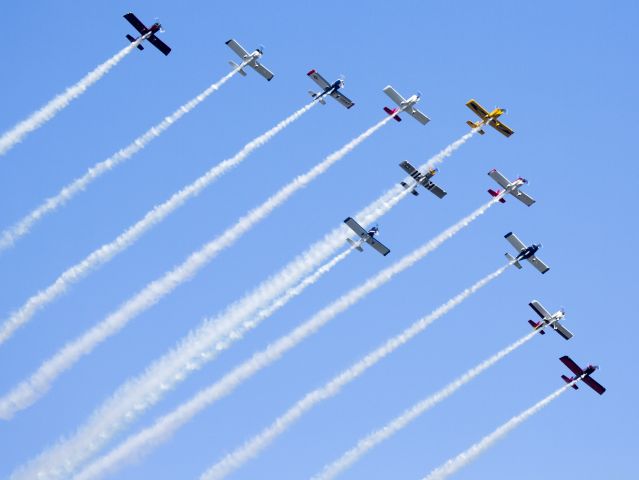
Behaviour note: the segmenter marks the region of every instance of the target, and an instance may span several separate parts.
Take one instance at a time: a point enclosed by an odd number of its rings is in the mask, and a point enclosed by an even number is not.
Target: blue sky
[[[111,172],[0,257],[0,311],[3,317],[102,243],[108,242],[152,207],[307,102],[314,85],[304,74],[314,67],[330,80],[346,75],[345,93],[357,103],[349,112],[334,102],[314,109],[117,258],[85,279],[0,347],[0,390],[6,392],[57,350],[224,229],[274,191],[382,118],[387,83],[406,95],[422,91],[421,109],[433,120],[425,127],[409,119],[391,123],[237,242],[194,277],[61,377],[44,399],[0,428],[1,477],[74,429],[124,380],[138,373],[195,326],[247,292],[319,238],[403,177],[397,164],[406,158],[417,165],[463,134],[472,113],[463,105],[472,96],[488,108],[498,105],[509,109],[504,121],[517,132],[508,140],[494,131],[473,139],[441,167],[436,181],[449,192],[444,201],[427,194],[408,198],[381,221],[380,239],[393,250],[386,259],[371,251],[353,256],[241,342],[193,376],[136,422],[131,432],[150,423],[351,288],[432,237],[487,200],[488,171],[495,167],[510,177],[525,176],[537,204],[529,209],[513,200],[497,206],[433,254],[336,319],[323,330],[198,417],[142,461],[119,472],[117,478],[191,478],[257,432],[300,397],[504,262],[505,232],[514,231],[526,242],[543,242],[542,257],[552,268],[544,277],[531,268],[509,271],[329,401],[314,409],[266,451],[235,474],[234,478],[300,478],[312,475],[360,438],[528,331],[529,301],[536,298],[552,310],[565,306],[574,339],[567,343],[555,334],[537,338],[375,450],[345,474],[345,478],[418,478],[558,387],[563,369],[557,358],[567,353],[580,363],[599,363],[597,377],[609,390],[602,398],[587,390],[568,392],[462,472],[456,478],[628,478],[636,469],[637,388],[631,377],[637,334],[633,297],[639,291],[632,240],[636,235],[634,205],[638,174],[634,144],[637,125],[636,2],[392,2],[324,4],[309,1],[213,4],[209,2],[111,2],[84,9],[71,1],[8,4],[0,21],[0,49],[5,75],[0,76],[0,131],[7,130],[124,46],[131,29],[120,16],[130,10],[149,23],[158,16],[167,31],[161,36],[175,50],[166,58],[152,48],[133,53],[62,113],[0,159],[0,227],[9,226],[88,167],[112,154],[226,73],[233,54],[223,43],[233,36],[247,48],[265,44],[264,62],[277,76],[269,83],[253,73],[233,80],[122,167]]]

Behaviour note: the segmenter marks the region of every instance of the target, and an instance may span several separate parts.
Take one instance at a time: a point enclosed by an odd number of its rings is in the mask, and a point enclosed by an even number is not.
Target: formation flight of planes
[[[480,135],[486,134],[484,127],[488,125],[506,137],[512,136],[515,132],[500,120],[507,110],[499,107],[489,111],[472,98],[465,105],[480,119],[474,122],[470,120],[465,123]],[[401,186],[409,190],[414,197],[419,195],[418,187],[422,187],[442,200],[448,193],[431,180],[439,170],[431,168],[422,172],[406,160],[398,165],[409,176],[400,182]],[[421,98],[421,92],[405,98],[389,84],[382,90],[397,105],[392,108],[384,106],[383,110],[398,122],[402,121],[400,114],[406,113],[425,126],[431,119],[416,107]],[[319,87],[319,91],[308,91],[314,100],[325,105],[327,97],[331,97],[347,109],[351,109],[356,104],[342,92],[346,82],[340,77],[331,84],[315,68],[306,73]],[[521,189],[529,182],[521,176],[512,182],[495,168],[487,173],[500,186],[498,190],[488,189],[488,193],[502,203],[506,202],[505,196],[510,195],[529,207],[536,203],[534,199]],[[506,240],[516,249],[516,256],[509,253],[505,254],[510,264],[519,269],[523,268],[521,262],[527,261],[542,274],[547,273],[551,268],[536,255],[542,243],[527,246],[512,231],[505,235]],[[225,43],[240,57],[240,63],[229,61],[230,65],[243,76],[247,75],[244,67],[250,67],[270,82],[275,75],[259,61],[265,52],[261,46],[250,53],[246,50],[233,38]],[[348,217],[343,222],[354,232],[356,239],[346,238],[351,247],[363,253],[365,243],[385,257],[391,250],[375,238],[379,231],[379,226],[375,225],[368,229],[359,224],[354,218]],[[566,316],[563,308],[551,315],[538,300],[533,300],[528,304],[541,319],[536,322],[529,319],[528,324],[544,336],[546,327],[555,331],[567,341],[574,335],[559,322]],[[127,34],[127,39],[131,42],[139,41],[137,48],[143,50],[142,42],[148,41],[165,55],[171,53],[171,49],[155,35],[163,30],[158,22],[147,28],[132,12],[123,16],[141,34],[137,39]],[[589,365],[584,370],[566,355],[559,359],[573,372],[574,376],[570,377],[562,375],[562,379],[577,390],[576,381],[582,381],[598,393],[603,394],[606,389],[590,377],[598,366]]]
[[[447,192],[432,180],[439,170],[434,168],[417,168],[407,161],[402,161],[399,166],[407,176],[399,182],[406,192],[416,196],[424,189],[440,199],[447,197]],[[236,39],[230,39],[224,43],[237,55],[239,61],[228,61],[235,72],[245,77],[252,70],[270,82],[275,74],[262,63],[264,48],[259,46],[249,53]],[[349,215],[343,222],[352,232],[345,240],[350,248],[363,253],[368,246],[383,256],[388,256],[391,250],[377,239],[380,229],[377,224],[368,228]],[[510,180],[496,169],[491,169],[487,175],[500,187],[496,189],[490,188],[486,191],[493,197],[493,202],[506,203],[506,197],[516,199],[528,207],[535,205],[535,199],[523,190],[528,182],[522,177]],[[347,109],[352,109],[356,104],[342,92],[346,84],[342,76],[330,82],[316,70],[312,69],[306,74],[320,89],[308,91],[315,102],[325,105],[332,99]],[[393,107],[384,106],[383,111],[399,123],[405,113],[424,126],[430,122],[430,118],[416,107],[422,97],[419,91],[405,99],[392,85],[387,85],[383,91],[393,103]],[[511,137],[515,132],[500,120],[507,110],[498,106],[489,112],[473,98],[465,104],[479,119],[466,122],[475,134],[486,135],[485,127],[489,126],[506,137]],[[503,236],[515,250],[514,254],[504,253],[510,265],[522,270],[525,260],[543,275],[551,269],[538,255],[542,243],[526,245],[512,231]],[[565,312],[562,308],[551,314],[538,300],[531,300],[529,306],[540,319],[527,321],[531,328],[543,336],[547,330],[553,330],[565,340],[573,339],[573,333],[564,326]],[[137,32],[137,37],[127,34],[126,38],[142,52],[146,41],[166,56],[173,50],[157,36],[164,31],[161,24],[157,22],[147,27],[134,13],[128,13],[123,16]],[[581,381],[601,396],[607,390],[591,377],[598,367],[594,365],[581,367],[565,354],[559,360],[572,372],[572,376],[561,375],[562,379],[574,389],[578,389],[577,383]]]

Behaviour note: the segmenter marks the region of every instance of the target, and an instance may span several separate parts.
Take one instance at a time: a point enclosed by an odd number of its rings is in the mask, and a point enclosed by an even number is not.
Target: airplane
[[[239,65],[232,61],[228,63],[234,68],[240,68],[239,73],[243,76],[247,75],[243,68],[243,67],[248,65],[269,81],[273,78],[274,74],[257,61],[263,54],[263,47],[259,47],[251,53],[247,52],[238,42],[233,39],[224,42],[242,59],[242,63]]]
[[[472,110],[481,120],[476,123],[469,121],[466,122],[471,128],[476,129],[485,125],[489,125],[507,137],[509,137],[515,132],[497,119],[507,111],[501,108],[496,108],[490,113],[473,99],[469,100],[465,105]],[[478,133],[484,135],[485,131],[481,128]]]
[[[324,91],[316,93],[312,91],[308,91],[310,95],[322,104],[326,104],[324,97],[328,94],[344,106],[349,109],[355,105],[352,101],[345,96],[341,94],[338,90],[343,87],[345,82],[342,78],[336,80],[333,84],[329,84],[317,71],[313,69],[306,74],[316,82]]]
[[[601,395],[607,390],[590,376],[600,367],[593,365],[589,365],[584,370],[580,367],[568,356],[561,356],[560,361],[576,375],[570,378],[562,374],[561,377],[565,382],[569,384],[576,381],[581,380],[587,385],[600,395]],[[575,383],[570,386],[574,389],[578,391],[578,385]]]
[[[503,188],[505,192],[512,195],[526,205],[530,206],[535,203],[534,199],[519,189],[524,185],[528,183],[528,181],[522,177],[517,178],[516,180],[512,182],[495,169],[493,169],[487,174]],[[495,197],[496,197],[502,192],[500,188],[496,191],[488,188],[488,193]],[[505,204],[506,200],[502,197],[498,201]]]
[[[360,237],[360,241],[355,241],[350,238],[347,238],[348,243],[361,252],[363,252],[362,243],[367,243],[384,256],[391,252],[387,247],[373,237],[379,232],[379,226],[374,226],[367,231],[352,218],[348,217],[343,222],[356,233]]]
[[[561,309],[553,314],[550,314],[538,300],[532,300],[529,305],[541,318],[540,322],[535,322],[532,320],[528,320],[528,323],[536,330],[538,330],[541,335],[545,335],[544,327],[549,326],[565,339],[568,340],[573,337],[573,334],[558,322],[565,317],[565,313],[563,309]]]
[[[421,185],[441,199],[448,193],[446,192],[430,180],[438,171],[438,169],[429,169],[426,173],[422,173],[407,161],[403,161],[399,165],[402,169],[408,173],[417,183]],[[401,184],[405,189],[412,188],[411,194],[418,197],[419,193],[414,187],[409,186],[406,182],[402,181]]]
[[[160,23],[156,22],[149,28],[144,25],[133,13],[129,12],[123,16],[140,34],[139,38],[135,38],[127,33],[126,38],[132,43],[142,38],[142,40],[147,40],[166,56],[171,52],[171,48],[168,46],[156,36],[156,33],[163,31]],[[140,42],[137,47],[141,52],[144,48]]]
[[[384,111],[400,123],[401,119],[398,114],[404,111],[406,111],[418,121],[425,126],[430,120],[427,116],[413,106],[415,104],[419,101],[421,95],[419,92],[407,99],[404,99],[392,86],[388,85],[383,90],[400,108],[391,109],[388,107],[384,107]]]
[[[519,252],[515,258],[511,254],[507,253],[504,255],[520,270],[522,267],[519,260],[527,260],[539,271],[544,275],[550,268],[541,260],[534,255],[541,248],[541,244],[536,244],[526,247],[517,237],[514,233],[510,232],[505,235],[505,237],[514,248]]]

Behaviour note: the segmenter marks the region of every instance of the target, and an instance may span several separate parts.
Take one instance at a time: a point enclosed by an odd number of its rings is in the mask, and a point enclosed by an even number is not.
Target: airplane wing
[[[497,120],[491,120],[488,124],[504,135],[504,136],[509,137],[514,133],[514,131],[502,123]]]
[[[526,247],[518,238],[514,233],[510,232],[506,234],[504,238],[506,238],[513,247],[519,252],[520,252],[526,248]]]
[[[389,255],[387,254],[391,252],[390,251],[387,247],[377,240],[374,238],[370,237],[365,241],[381,254],[384,256]]]
[[[560,357],[560,361],[576,375],[579,376],[583,374],[584,372],[568,355]]]
[[[155,35],[151,35],[147,40],[166,56],[167,55],[171,52],[171,48],[167,45]]]
[[[532,256],[527,259],[535,268],[543,274],[545,274],[550,268],[541,260],[535,256]]]
[[[431,120],[427,116],[417,109],[413,107],[409,110],[407,112],[423,125],[425,125]]]
[[[399,164],[401,168],[414,178],[414,173],[418,170],[414,168],[414,166],[407,161],[404,161]]]
[[[523,203],[527,206],[530,206],[535,203],[535,200],[524,192],[520,190],[515,191],[517,192],[511,192],[512,195]]]
[[[502,188],[506,188],[510,183],[511,182],[498,171],[494,169],[487,173],[491,178],[499,184]]]
[[[349,109],[355,105],[351,100],[342,94],[337,91],[335,91],[330,94],[331,98],[332,97],[337,100],[337,101],[348,109]]]
[[[231,39],[226,42],[225,42],[240,58],[244,59],[249,54],[238,42],[233,39]]]
[[[601,395],[606,391],[606,389],[596,381],[589,376],[583,378],[583,382],[590,387],[596,392]]]
[[[274,74],[261,64],[256,61],[249,63],[249,67],[250,66],[261,75],[269,81],[273,78]]]
[[[543,319],[549,317],[551,317],[551,313],[546,310],[541,303],[536,300],[534,300],[529,303],[529,305],[538,315],[540,317]]]
[[[466,106],[470,109],[478,116],[483,120],[488,114],[488,111],[485,109],[473,99],[470,100],[470,101],[466,103]]]
[[[400,104],[406,100],[392,87],[393,86],[388,85],[382,90],[398,105],[402,105]]]
[[[562,325],[558,322],[554,322],[552,326],[553,329],[565,339],[568,340],[573,337],[573,334]]]
[[[123,16],[139,33],[143,35],[147,33],[148,29],[133,13],[129,12]]]
[[[441,199],[445,196],[446,196],[447,192],[442,189],[434,183],[431,181],[427,181],[428,183],[426,184],[422,183],[425,187],[428,190],[439,198]]]
[[[330,86],[329,82],[324,79],[316,70],[311,70],[307,75],[312,79],[323,89],[330,87]]]
[[[347,217],[344,221],[344,223],[356,233],[359,237],[363,238],[368,235],[367,234],[368,232],[357,223],[353,218],[349,217]]]

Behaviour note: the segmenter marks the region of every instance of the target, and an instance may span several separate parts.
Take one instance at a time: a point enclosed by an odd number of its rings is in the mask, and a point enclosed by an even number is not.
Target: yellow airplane
[[[469,100],[465,105],[472,110],[481,120],[478,122],[467,121],[466,123],[473,129],[479,128],[487,124],[494,128],[508,138],[515,132],[504,124],[497,120],[500,116],[506,112],[506,109],[496,108],[490,113],[473,99]],[[480,129],[478,133],[484,135],[485,133],[483,129]]]

